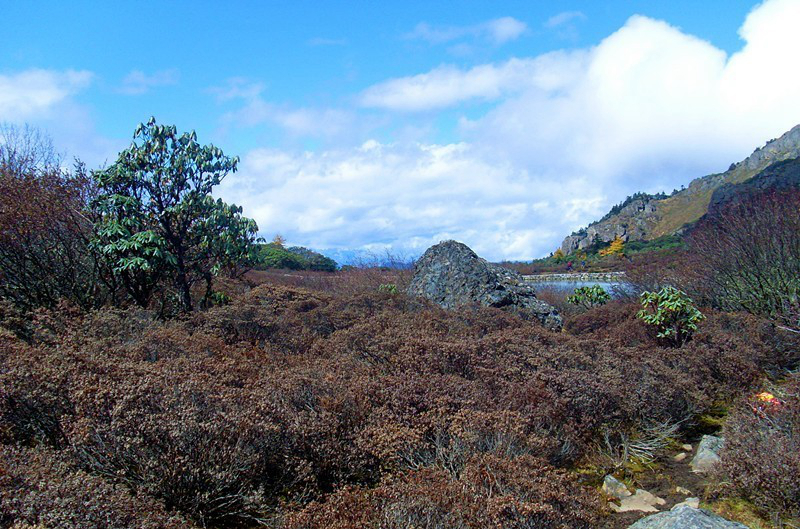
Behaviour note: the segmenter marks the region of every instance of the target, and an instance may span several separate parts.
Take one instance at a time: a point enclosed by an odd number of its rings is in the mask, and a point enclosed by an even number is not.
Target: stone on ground
[[[610,497],[621,499],[631,496],[632,494],[624,484],[611,475],[607,475],[604,479],[602,489],[603,492]]]
[[[680,454],[675,455],[673,459],[678,462],[682,461],[687,457],[687,453],[683,452],[679,453]]]
[[[690,466],[693,472],[698,473],[705,473],[710,471],[720,461],[719,452],[721,450],[724,440],[720,437],[709,435],[704,435],[701,440],[695,456],[691,461]]]
[[[681,449],[687,452],[691,452],[693,449],[692,445],[690,444],[682,444],[681,447]]]
[[[700,504],[700,499],[696,497],[689,497],[684,500],[684,501],[677,504],[675,506],[686,505],[693,508],[699,508]]]
[[[658,512],[657,505],[663,505],[667,502],[665,500],[656,496],[649,492],[642,489],[637,489],[635,493],[631,496],[620,499],[620,506],[613,503],[609,504],[610,508],[616,512],[640,511],[643,512]]]
[[[645,517],[631,525],[628,529],[748,529],[745,525],[727,520],[706,510],[680,504],[667,511]]]
[[[560,330],[563,324],[561,316],[552,306],[541,300],[537,299],[534,287],[525,283],[520,275],[515,272],[490,263],[476,255],[468,246],[455,241],[446,241],[430,247],[416,263],[413,277],[408,289],[409,295],[424,297],[448,309],[476,303],[486,306],[510,310],[524,317],[532,317],[538,319],[549,329]]]
[[[690,490],[680,486],[676,486],[674,491],[678,494],[682,494],[683,495],[688,496],[692,494]]]

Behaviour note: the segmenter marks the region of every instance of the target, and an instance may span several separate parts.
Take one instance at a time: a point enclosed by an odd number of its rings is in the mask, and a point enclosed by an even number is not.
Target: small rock
[[[610,497],[621,499],[632,495],[625,485],[611,475],[607,475],[604,479],[602,487],[603,492]]]
[[[685,488],[680,486],[676,486],[675,491],[677,494],[681,494],[686,496],[691,495],[691,491]]]
[[[689,465],[694,473],[704,473],[710,471],[720,461],[719,452],[723,446],[724,440],[720,437],[709,435],[703,435],[696,454]]]
[[[638,488],[633,495],[620,500],[620,505],[610,504],[610,508],[616,512],[640,511],[643,512],[658,512],[656,505],[663,505],[667,502],[663,499],[658,497],[647,491]]]
[[[675,455],[673,459],[678,462],[682,461],[687,457],[687,453],[683,452],[679,453],[680,454]]]
[[[745,525],[727,520],[703,509],[694,508],[687,505],[677,505],[670,510],[645,517],[628,527],[628,529],[748,529]]]
[[[694,449],[693,448],[691,444],[682,444],[681,447],[681,449],[685,451],[690,452]]]
[[[686,505],[695,509],[699,508],[700,503],[700,499],[696,497],[691,497],[684,500],[684,501],[677,504],[676,503],[676,507],[680,505]]]

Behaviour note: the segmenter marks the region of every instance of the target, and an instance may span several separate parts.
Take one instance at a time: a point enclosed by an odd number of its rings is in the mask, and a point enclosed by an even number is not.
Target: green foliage
[[[241,208],[211,197],[212,190],[228,173],[236,171],[238,159],[225,156],[220,149],[212,145],[200,146],[194,132],[178,134],[175,126],[157,125],[152,117],[148,123],[137,126],[131,146],[120,154],[116,162],[108,168],[94,173],[100,193],[92,205],[97,218],[93,243],[110,264],[115,275],[138,304],[146,306],[157,286],[164,280],[170,281],[179,293],[183,310],[192,310],[191,286],[199,280],[206,280],[210,296],[211,277],[225,268],[234,268],[251,260],[257,227],[254,221],[242,216]]]
[[[678,348],[691,338],[692,334],[698,329],[697,324],[706,317],[694,306],[692,301],[685,292],[668,285],[657,292],[642,292],[641,297],[642,309],[637,313],[637,317],[641,319],[646,323],[655,326],[658,332],[657,336],[667,341]]]
[[[382,293],[386,293],[391,294],[393,295],[398,293],[399,292],[398,288],[396,284],[382,284],[378,286],[378,291]]]
[[[567,299],[568,303],[575,305],[581,306],[588,309],[598,306],[602,306],[610,301],[611,297],[600,285],[593,285],[576,288],[573,295],[569,296]]]
[[[629,255],[654,251],[671,250],[684,248],[685,244],[681,236],[677,235],[668,235],[646,241],[629,241],[625,246],[625,253]]]
[[[281,244],[272,242],[267,244],[258,245],[257,256],[255,267],[259,269],[274,269],[307,270],[334,272],[337,268],[337,262],[323,255],[303,247],[292,247],[286,248]]]

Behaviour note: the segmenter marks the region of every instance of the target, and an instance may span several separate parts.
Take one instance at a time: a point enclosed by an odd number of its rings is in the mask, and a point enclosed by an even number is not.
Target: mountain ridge
[[[638,193],[623,202],[617,213],[605,216],[600,220],[566,237],[561,244],[563,254],[570,254],[580,249],[585,249],[598,242],[608,243],[618,237],[625,241],[636,241],[649,240],[681,232],[686,225],[696,221],[706,213],[715,191],[727,184],[740,184],[749,180],[774,163],[800,157],[800,125],[797,125],[778,138],[770,140],[762,147],[757,147],[752,154],[740,162],[732,164],[726,172],[709,174],[692,180],[687,187],[668,197]]]

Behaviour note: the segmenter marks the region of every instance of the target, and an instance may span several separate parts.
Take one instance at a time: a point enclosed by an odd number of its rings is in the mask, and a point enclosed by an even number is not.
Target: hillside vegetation
[[[757,149],[747,159],[732,165],[727,171],[695,179],[685,188],[667,197],[653,196],[640,193],[636,194],[615,208],[600,220],[566,238],[560,247],[568,255],[579,249],[585,249],[596,242],[609,243],[617,236],[625,240],[651,240],[676,234],[686,226],[698,220],[706,213],[714,191],[727,184],[739,184],[747,181],[774,163],[800,157],[800,124],[777,139],[771,140],[763,147]]]

